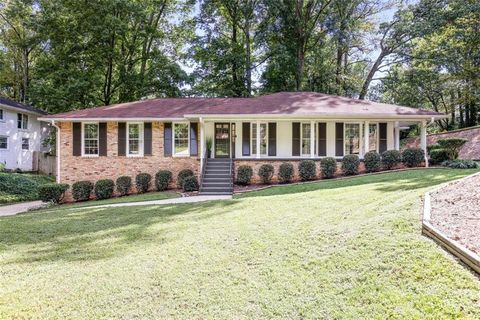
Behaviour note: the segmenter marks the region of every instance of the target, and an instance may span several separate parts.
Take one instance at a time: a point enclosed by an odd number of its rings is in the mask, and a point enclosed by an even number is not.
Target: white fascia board
[[[373,120],[378,121],[383,120],[387,121],[398,120],[421,121],[434,119],[435,120],[449,118],[449,115],[401,115],[379,114],[370,116],[354,115],[324,114],[299,115],[289,114],[252,114],[248,115],[242,114],[231,114],[227,115],[219,114],[207,114],[205,115],[185,115],[185,118],[197,118],[201,117],[205,120],[214,120],[218,119],[220,120],[229,119],[244,120],[261,119],[266,120],[270,119],[290,121],[295,120],[325,119],[334,120]]]
[[[185,121],[185,118],[56,118],[46,117],[42,117],[38,120],[45,121],[70,122],[86,122],[90,121],[101,122],[115,121],[122,122],[143,122],[162,121],[166,121],[170,122],[175,121]]]
[[[8,105],[2,104],[0,102],[0,108],[20,113],[29,114],[39,116],[39,117],[44,115],[44,114],[29,110],[27,110],[20,108]]]

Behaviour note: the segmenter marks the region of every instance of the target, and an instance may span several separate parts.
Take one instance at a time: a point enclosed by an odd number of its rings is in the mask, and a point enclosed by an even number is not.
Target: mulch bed
[[[437,228],[450,238],[460,243],[475,253],[480,254],[480,174],[475,176],[455,182],[441,189],[431,193],[431,223]]]

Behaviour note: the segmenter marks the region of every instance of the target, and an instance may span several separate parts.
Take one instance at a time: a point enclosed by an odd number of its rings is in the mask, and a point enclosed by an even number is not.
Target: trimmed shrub
[[[294,173],[294,168],[292,164],[290,163],[282,163],[279,168],[278,176],[281,183],[288,183],[292,181]]]
[[[343,157],[342,162],[341,168],[344,175],[354,175],[358,174],[358,171],[360,163],[359,157],[356,155],[350,154],[352,155],[347,155]]]
[[[54,203],[56,204],[61,202],[62,201],[66,191],[68,190],[69,186],[68,184],[67,184],[48,183],[50,184],[46,184],[39,186],[38,190],[39,198],[41,201]]]
[[[146,193],[149,189],[151,181],[151,175],[147,173],[141,173],[137,175],[135,180],[136,184],[137,192],[140,193]]]
[[[172,174],[170,171],[166,170],[161,170],[156,173],[155,178],[155,185],[158,191],[163,191],[167,190],[169,185],[172,180]]]
[[[382,165],[385,169],[389,170],[401,163],[401,153],[397,150],[386,150],[388,151],[384,151],[381,155],[381,161]]]
[[[415,167],[419,165],[424,161],[424,157],[425,155],[423,150],[419,148],[408,148],[402,151],[402,161],[406,166],[411,167]]]
[[[336,172],[337,168],[337,161],[335,158],[331,157],[326,157],[321,160],[320,164],[322,177],[327,178],[333,178]]]
[[[199,187],[197,177],[193,176],[188,176],[183,179],[183,191],[186,192],[198,191]]]
[[[438,145],[444,150],[447,155],[449,160],[454,160],[458,158],[459,151],[460,149],[467,141],[466,139],[456,138],[451,138],[447,139],[441,139],[437,141]]]
[[[365,168],[367,172],[376,172],[380,170],[381,164],[381,157],[379,153],[375,151],[370,151],[365,154],[364,159]]]
[[[470,160],[461,160],[455,159],[457,160],[448,160],[443,162],[442,165],[443,166],[444,166],[455,169],[472,169],[479,168],[480,166],[479,164],[474,161]]]
[[[449,157],[447,153],[444,149],[439,148],[429,151],[430,163],[434,165],[436,164],[440,164],[447,160],[449,160]]]
[[[237,170],[237,184],[242,185],[249,185],[251,181],[251,179],[253,175],[253,171],[251,167],[247,165],[241,165]]]
[[[263,183],[266,184],[270,184],[272,178],[274,173],[274,167],[270,164],[263,164],[259,169],[258,174],[262,180]]]
[[[103,180],[98,180],[95,184],[94,189],[94,193],[97,200],[106,199],[111,198],[113,194],[114,188],[114,184],[113,180],[109,179],[101,179]]]
[[[89,181],[77,181],[79,182],[75,182],[72,186],[72,196],[75,200],[76,201],[86,201],[90,199],[90,195],[94,187],[93,183]]]
[[[194,176],[194,174],[192,170],[188,169],[184,169],[180,171],[177,176],[177,184],[178,188],[183,189],[183,183],[185,178],[192,176]]]
[[[306,181],[315,179],[317,173],[316,172],[316,165],[314,161],[312,160],[301,160],[298,166],[299,174],[301,178],[302,181]]]
[[[127,176],[120,176],[116,181],[116,189],[120,196],[124,196],[128,194],[130,191],[132,183],[132,181],[131,177]]]
[[[36,181],[23,174],[11,173],[0,173],[0,192],[16,195],[17,196],[24,201],[32,200],[36,200],[38,196],[38,188],[40,184]]]

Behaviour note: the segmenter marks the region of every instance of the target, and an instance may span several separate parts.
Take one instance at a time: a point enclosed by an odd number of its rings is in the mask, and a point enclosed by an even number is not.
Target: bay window
[[[353,154],[357,154],[357,156],[360,152],[360,124],[358,123],[345,123],[344,128],[344,154],[346,155]]]
[[[174,123],[173,126],[174,136],[173,143],[174,143],[173,147],[174,155],[181,156],[188,156],[189,154],[189,124],[187,123]]]
[[[143,135],[143,123],[128,123],[127,132],[127,156],[143,156],[143,143],[142,139]]]
[[[98,123],[83,123],[83,127],[82,134],[83,134],[82,143],[83,144],[82,151],[84,156],[98,156],[99,152],[99,127]]]

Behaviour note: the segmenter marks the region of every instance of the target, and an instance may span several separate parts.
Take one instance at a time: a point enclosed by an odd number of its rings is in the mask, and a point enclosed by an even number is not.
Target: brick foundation
[[[152,122],[152,156],[135,157],[118,156],[118,126],[117,122],[107,122],[107,156],[101,157],[89,157],[73,156],[72,138],[73,122],[63,122],[59,124],[60,128],[60,159],[61,163],[60,174],[61,183],[67,183],[71,185],[75,182],[83,180],[94,182],[101,179],[111,179],[115,181],[118,177],[124,175],[132,177],[132,183],[134,184],[135,176],[140,173],[148,173],[152,175],[152,183],[151,188],[154,189],[154,177],[157,172],[162,169],[171,171],[174,180],[171,185],[172,188],[176,186],[176,177],[179,171],[185,169],[190,169],[198,175],[200,163],[198,157],[165,157],[163,147],[163,122]],[[65,201],[72,201],[70,190],[66,196]],[[135,189],[131,191],[135,194]]]

